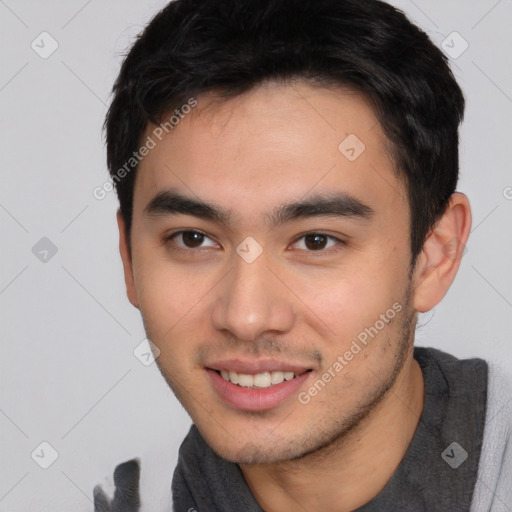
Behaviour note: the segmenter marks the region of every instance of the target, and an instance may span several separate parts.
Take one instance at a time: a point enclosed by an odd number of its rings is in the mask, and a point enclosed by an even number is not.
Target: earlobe
[[[418,257],[414,273],[414,307],[419,313],[428,311],[438,304],[446,294],[454,279],[460,265],[470,231],[471,225],[471,210],[468,198],[463,193],[454,193],[445,212],[427,236],[421,253]]]
[[[137,297],[136,289],[135,287],[131,252],[128,243],[126,235],[126,224],[120,211],[118,208],[117,215],[117,220],[119,232],[119,249],[123,264],[126,289],[128,298],[132,305],[137,308],[139,307]]]

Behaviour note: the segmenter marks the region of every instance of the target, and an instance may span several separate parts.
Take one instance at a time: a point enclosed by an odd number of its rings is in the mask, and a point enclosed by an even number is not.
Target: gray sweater
[[[425,380],[425,405],[417,430],[401,463],[384,489],[356,512],[416,511],[510,512],[512,507],[512,385],[509,378],[502,374],[496,366],[478,358],[463,360],[433,348],[415,347],[414,356],[421,366]],[[179,512],[263,512],[246,484],[239,467],[218,457],[205,442],[193,424],[180,449],[178,462],[172,481],[172,510]],[[135,459],[117,466],[115,475],[116,494],[111,502],[98,485],[94,490],[95,512],[154,512],[144,508],[144,493],[140,498],[138,489],[139,461]],[[171,502],[168,507],[161,510],[171,510]]]

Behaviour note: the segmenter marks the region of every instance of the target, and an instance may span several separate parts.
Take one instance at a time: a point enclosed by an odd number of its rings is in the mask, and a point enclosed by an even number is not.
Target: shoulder
[[[496,362],[489,362],[488,393],[486,421],[486,431],[485,435],[493,439],[506,440],[510,439],[512,432],[512,375]]]
[[[512,432],[512,374],[496,362],[488,361],[488,389],[487,396],[486,429],[485,436],[494,439],[509,439]]]
[[[487,407],[483,442],[479,468],[478,479],[473,496],[472,511],[487,510],[494,512],[504,512],[509,510],[507,504],[512,503],[512,375],[496,362],[488,361],[489,372],[488,381]]]

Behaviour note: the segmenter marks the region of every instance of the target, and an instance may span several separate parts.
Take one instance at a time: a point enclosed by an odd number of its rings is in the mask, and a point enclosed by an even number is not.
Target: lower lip
[[[304,383],[308,379],[311,372],[307,372],[291,380],[262,389],[250,388],[245,388],[234,384],[226,380],[214,370],[208,369],[207,370],[213,385],[217,392],[226,404],[236,409],[247,411],[262,411],[274,408],[280,404],[296,392]]]

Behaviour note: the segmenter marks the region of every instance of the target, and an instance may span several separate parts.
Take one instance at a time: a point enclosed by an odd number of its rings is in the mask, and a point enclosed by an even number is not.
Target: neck
[[[402,460],[415,433],[424,406],[424,383],[422,371],[417,361],[413,359],[411,350],[408,359],[393,386],[362,423],[330,445],[299,460],[270,465],[240,466],[248,486],[261,507],[268,512],[275,512],[300,508],[313,512],[349,512],[372,500],[386,485]]]

